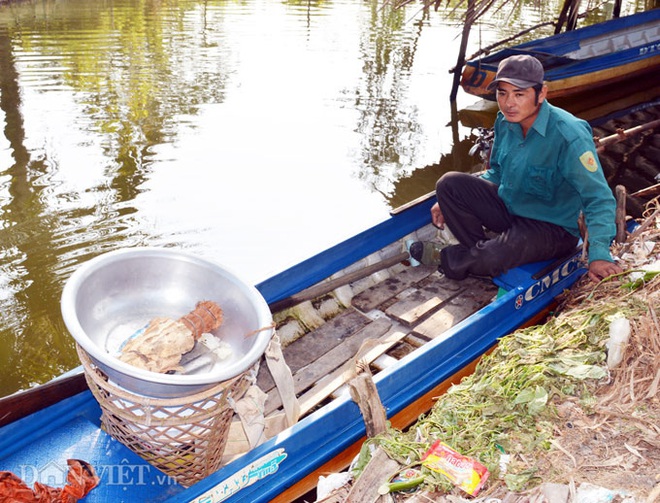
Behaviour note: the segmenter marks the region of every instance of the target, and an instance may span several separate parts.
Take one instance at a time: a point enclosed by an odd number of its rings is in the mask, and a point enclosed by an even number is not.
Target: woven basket
[[[109,382],[106,375],[97,368],[83,349],[77,345],[77,350],[85,372],[85,376],[89,387],[102,409],[101,424],[104,430],[135,453],[185,487],[192,485],[218,469],[220,465],[234,411],[228,402],[228,398],[239,400],[255,381],[258,368],[258,361],[252,368],[240,375],[202,392],[183,397],[163,399],[138,395]]]

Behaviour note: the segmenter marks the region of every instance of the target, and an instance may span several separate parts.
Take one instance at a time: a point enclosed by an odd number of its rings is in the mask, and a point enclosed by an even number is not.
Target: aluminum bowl
[[[171,249],[149,248],[132,248],[103,254],[85,263],[71,275],[64,288],[61,300],[61,308],[64,322],[71,334],[92,360],[114,383],[134,393],[159,398],[170,398],[186,396],[204,391],[221,382],[235,377],[251,368],[265,351],[273,333],[272,316],[266,302],[256,288],[244,282],[223,266]],[[231,346],[231,356],[207,370],[189,374],[163,374],[140,369],[119,360],[116,356],[122,343],[154,317],[164,316],[177,319],[194,309],[196,303],[203,300],[215,301],[223,310],[224,318],[222,325],[212,333]]]

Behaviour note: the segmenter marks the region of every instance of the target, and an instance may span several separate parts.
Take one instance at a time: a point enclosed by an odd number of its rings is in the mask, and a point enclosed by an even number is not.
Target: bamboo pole
[[[613,134],[603,138],[593,137],[597,148],[597,152],[601,152],[608,146],[622,141],[636,134],[638,134],[646,130],[653,129],[660,126],[660,119],[644,124],[627,129],[628,130],[619,129]]]
[[[660,182],[651,186],[637,191],[631,194],[630,193],[631,197],[653,197],[658,194],[660,194]]]
[[[398,254],[381,260],[375,263],[346,274],[337,278],[319,283],[299,292],[279,301],[270,304],[271,312],[275,313],[294,306],[301,303],[329,293],[335,289],[366,277],[374,273],[395,265],[409,259],[410,255],[407,251],[403,251]]]

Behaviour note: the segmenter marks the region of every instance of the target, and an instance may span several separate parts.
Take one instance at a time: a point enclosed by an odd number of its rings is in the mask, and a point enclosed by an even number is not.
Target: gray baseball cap
[[[494,90],[499,82],[506,82],[511,84],[518,88],[524,89],[544,83],[544,70],[542,64],[537,58],[527,55],[514,55],[500,61],[495,79],[488,85],[488,90]]]

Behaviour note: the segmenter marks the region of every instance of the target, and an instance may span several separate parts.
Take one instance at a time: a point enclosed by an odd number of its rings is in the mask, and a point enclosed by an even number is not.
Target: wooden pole
[[[269,305],[271,312],[275,313],[294,306],[308,300],[312,300],[322,295],[324,295],[340,287],[364,278],[374,273],[402,262],[410,258],[408,251],[402,252],[398,254],[384,259],[378,262],[331,280],[321,282],[291,296],[273,303]]]
[[[389,500],[383,499],[378,490],[381,485],[392,477],[401,467],[398,462],[391,459],[381,447],[377,447],[370,460],[358,479],[354,483],[349,493],[343,503],[375,503]]]
[[[356,367],[356,375],[348,382],[349,390],[351,397],[360,409],[365,423],[366,434],[369,439],[387,431],[387,419],[385,410],[379,397],[377,389],[367,364],[361,362],[357,362]]]
[[[458,90],[460,83],[461,74],[465,63],[465,56],[470,32],[473,20],[475,0],[468,0],[468,4],[463,27],[461,41],[459,49],[459,53],[456,66],[454,70],[453,83],[450,95],[450,102],[455,102],[456,100]]]
[[[555,35],[560,33],[565,22],[567,18],[570,6],[571,0],[564,0],[564,1],[555,29],[554,33]]]
[[[660,119],[658,119],[653,121],[630,128],[626,130],[620,129],[615,133],[604,138],[595,137],[594,140],[597,148],[597,152],[601,152],[608,146],[622,141],[632,136],[647,130],[656,128],[656,127],[660,126]]]
[[[582,0],[573,0],[571,3],[571,9],[569,15],[568,23],[567,24],[566,31],[570,31],[575,29],[577,25],[579,6]]]
[[[620,244],[625,243],[627,235],[626,232],[626,188],[622,185],[618,185],[615,187],[616,209],[615,219],[616,225],[616,232],[615,241]]]
[[[569,31],[575,29],[577,22],[579,6],[582,0],[564,0],[564,1],[554,33],[558,35],[561,31],[564,24],[566,25],[565,31]]]
[[[631,194],[631,197],[654,197],[660,193],[660,183],[658,183],[646,188],[637,191]]]

